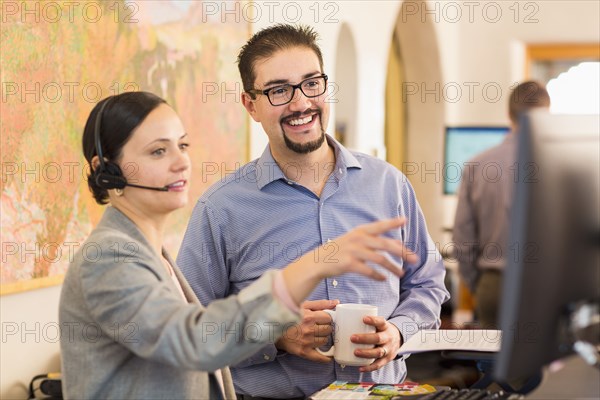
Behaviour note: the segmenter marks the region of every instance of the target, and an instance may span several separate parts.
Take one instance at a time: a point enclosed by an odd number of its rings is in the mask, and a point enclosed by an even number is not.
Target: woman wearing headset
[[[83,152],[92,172],[88,178],[89,187],[98,204],[109,204],[102,218],[70,265],[63,285],[60,302],[61,344],[63,371],[63,393],[66,398],[185,398],[236,399],[227,366],[250,356],[268,343],[276,340],[289,325],[299,321],[299,305],[322,279],[350,272],[381,280],[385,277],[365,263],[373,261],[396,274],[402,274],[380,252],[389,252],[412,262],[417,258],[396,241],[380,236],[387,231],[399,228],[404,222],[400,219],[381,221],[361,226],[336,240],[335,262],[325,260],[326,252],[322,250],[307,254],[281,271],[271,271],[238,294],[202,307],[162,244],[169,213],[187,205],[190,174],[190,160],[187,152],[188,136],[176,112],[156,95],[144,92],[131,92],[103,99],[91,112],[83,133]]]

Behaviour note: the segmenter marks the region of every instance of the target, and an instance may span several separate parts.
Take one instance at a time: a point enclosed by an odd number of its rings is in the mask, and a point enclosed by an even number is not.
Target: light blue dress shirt
[[[201,302],[205,305],[239,291],[261,276],[267,269],[282,268],[298,259],[302,255],[318,247],[333,261],[336,250],[333,240],[361,224],[399,216],[407,217],[407,225],[387,235],[402,240],[406,246],[417,252],[421,261],[416,265],[403,264],[405,275],[400,279],[383,269],[388,279],[382,282],[351,274],[322,281],[308,299],[338,299],[343,303],[361,303],[377,305],[379,314],[398,327],[405,341],[420,329],[438,328],[441,304],[449,298],[444,282],[445,273],[441,258],[427,231],[426,224],[413,190],[406,177],[389,163],[364,154],[351,152],[327,135],[328,144],[334,148],[336,160],[335,168],[325,185],[320,197],[287,177],[296,177],[300,170],[294,165],[278,166],[267,147],[260,158],[249,163],[212,186],[197,202],[186,232],[177,262]],[[390,383],[401,382],[406,376],[405,362],[399,359],[374,372],[361,374],[356,367],[342,367],[334,362],[328,364],[318,363],[279,351],[271,344],[231,370],[237,392],[257,397],[282,398],[307,396],[336,380]],[[319,168],[323,174],[324,165],[314,165],[314,174]]]

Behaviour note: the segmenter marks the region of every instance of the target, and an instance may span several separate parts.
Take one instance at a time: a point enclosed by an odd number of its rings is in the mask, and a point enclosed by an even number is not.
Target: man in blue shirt
[[[258,278],[268,269],[283,267],[311,249],[320,248],[324,256],[336,261],[336,238],[361,224],[399,216],[407,217],[407,224],[391,235],[416,252],[421,261],[413,265],[394,260],[405,270],[402,279],[388,275],[388,280],[375,282],[353,275],[330,279],[322,282],[303,305],[303,320],[301,325],[290,327],[282,338],[231,370],[240,399],[304,398],[335,380],[384,382],[401,382],[406,376],[405,362],[395,357],[401,344],[420,329],[438,328],[441,304],[449,298],[444,285],[444,270],[441,259],[427,231],[425,221],[411,186],[404,175],[386,162],[364,154],[349,151],[325,133],[330,111],[326,93],[327,77],[324,73],[322,55],[316,43],[317,35],[311,28],[277,25],[256,33],[240,51],[238,62],[244,88],[241,101],[252,118],[261,124],[269,139],[269,144],[262,155],[211,187],[198,201],[187,229],[177,262],[202,303],[206,304],[237,292]],[[326,344],[332,331],[330,317],[321,310],[335,307],[337,300],[342,303],[364,303],[378,306],[378,317],[365,320],[375,327],[377,333],[357,335],[351,340],[357,343],[374,344],[372,349],[355,350],[356,356],[376,359],[372,364],[362,367],[341,366],[314,350]]]

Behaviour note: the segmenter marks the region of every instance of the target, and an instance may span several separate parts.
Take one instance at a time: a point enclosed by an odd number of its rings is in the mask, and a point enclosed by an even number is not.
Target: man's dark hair
[[[550,97],[544,85],[536,81],[527,81],[518,85],[511,93],[509,101],[509,116],[513,124],[518,124],[520,114],[528,111],[533,108],[550,106]]]
[[[263,59],[268,58],[278,51],[295,47],[305,47],[313,50],[318,57],[321,70],[323,73],[323,59],[321,51],[316,42],[319,38],[318,34],[311,27],[302,25],[296,26],[288,24],[278,24],[262,30],[253,35],[241,49],[237,61],[244,89],[247,92],[254,89],[254,82],[256,78],[254,67],[257,61]]]

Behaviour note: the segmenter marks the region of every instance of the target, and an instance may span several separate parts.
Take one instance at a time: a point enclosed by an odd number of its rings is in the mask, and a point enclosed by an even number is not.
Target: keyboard
[[[418,397],[419,400],[512,400],[523,399],[526,398],[522,395],[511,393],[507,393],[502,391],[496,392],[480,389],[453,389],[439,391]]]

